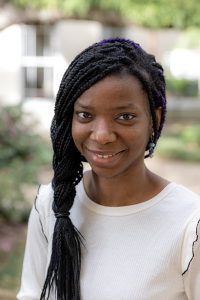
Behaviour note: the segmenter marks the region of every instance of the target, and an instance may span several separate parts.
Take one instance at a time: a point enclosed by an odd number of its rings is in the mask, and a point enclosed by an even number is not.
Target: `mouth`
[[[87,148],[88,151],[93,161],[98,164],[105,165],[115,162],[121,156],[125,150],[117,151],[119,152],[109,151],[100,151],[90,150]]]

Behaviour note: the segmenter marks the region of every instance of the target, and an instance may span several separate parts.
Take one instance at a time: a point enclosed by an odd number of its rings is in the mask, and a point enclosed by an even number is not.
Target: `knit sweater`
[[[109,207],[98,205],[87,197],[82,180],[76,187],[77,192],[71,211],[72,222],[85,238],[84,243],[85,247],[82,247],[82,261],[80,281],[81,295],[81,300],[200,300],[200,243],[198,239],[200,214],[200,197],[186,188],[173,182],[169,183],[157,196],[142,203],[120,207]],[[34,205],[30,214],[20,290],[17,296],[18,300],[39,300],[44,282],[51,255],[53,230],[56,220],[52,209],[53,195],[52,183],[41,186]],[[52,291],[50,299],[55,299]]]

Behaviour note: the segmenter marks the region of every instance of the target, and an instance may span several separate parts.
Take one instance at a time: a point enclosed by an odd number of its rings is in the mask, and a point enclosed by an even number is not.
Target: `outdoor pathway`
[[[152,159],[146,159],[146,164],[149,169],[153,172],[165,178],[170,181],[173,181],[179,184],[181,184],[198,194],[200,195],[200,163],[193,163],[166,159],[155,157]]]

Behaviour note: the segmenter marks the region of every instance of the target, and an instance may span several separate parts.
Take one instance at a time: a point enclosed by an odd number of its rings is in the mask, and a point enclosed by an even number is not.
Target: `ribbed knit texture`
[[[77,193],[74,204],[71,210],[71,218],[73,223],[85,238],[85,248],[82,246],[81,293],[82,300],[200,300],[200,254],[200,243],[197,237],[198,229],[198,222],[200,218],[200,197],[182,186],[172,182],[154,198],[139,204],[122,207],[107,207],[96,204],[86,196],[82,180],[77,187]],[[53,199],[53,191],[50,184],[41,187],[30,216],[25,256],[23,268],[21,289],[16,298],[22,300],[39,300],[51,252],[51,244],[55,218],[51,207]],[[42,232],[41,223],[48,242],[48,244]],[[53,292],[50,299],[54,299]]]

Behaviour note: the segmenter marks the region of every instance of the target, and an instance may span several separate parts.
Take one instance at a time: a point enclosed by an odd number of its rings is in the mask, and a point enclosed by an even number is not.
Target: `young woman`
[[[144,163],[144,158],[153,157],[154,149],[162,130],[166,114],[165,83],[162,66],[155,61],[155,57],[146,53],[139,45],[129,40],[116,38],[102,41],[89,47],[77,56],[71,64],[63,77],[55,104],[55,115],[52,122],[51,133],[54,155],[53,159],[54,177],[51,184],[40,186],[29,220],[28,233],[23,268],[21,289],[17,296],[19,300],[57,299],[66,300],[200,300],[200,244],[198,240],[198,226],[200,218],[200,197],[182,186],[164,179],[149,171]],[[92,170],[83,173],[82,161],[89,161]]]

